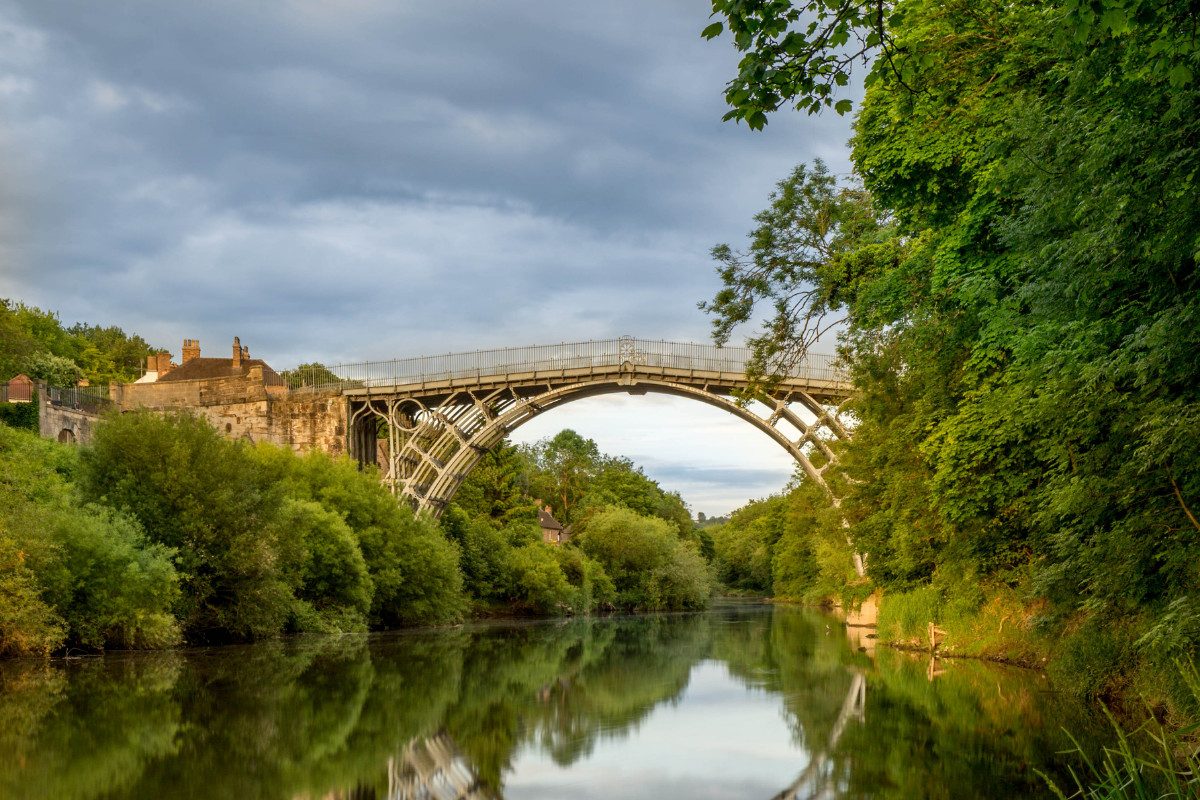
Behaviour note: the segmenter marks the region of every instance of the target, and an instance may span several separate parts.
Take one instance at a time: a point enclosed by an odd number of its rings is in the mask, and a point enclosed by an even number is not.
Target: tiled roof
[[[179,366],[172,369],[165,375],[158,378],[158,382],[234,377],[247,375],[252,366],[262,366],[265,378],[276,374],[262,359],[244,359],[239,368],[233,367],[233,358],[218,358],[196,357]]]
[[[543,529],[558,530],[562,530],[563,526],[547,511],[544,509],[539,509],[539,521],[540,525]]]

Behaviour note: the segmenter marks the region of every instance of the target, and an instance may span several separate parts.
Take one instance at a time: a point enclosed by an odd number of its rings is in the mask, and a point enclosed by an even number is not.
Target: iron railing
[[[48,403],[54,406],[64,407],[86,411],[92,413],[97,413],[111,406],[111,400],[108,396],[108,388],[104,386],[72,387],[63,387],[47,386],[46,391]]]
[[[33,387],[27,384],[14,384],[12,385],[0,383],[0,403],[16,403],[31,402],[33,397]]]
[[[310,366],[280,372],[280,379],[293,391],[325,391],[339,389],[409,385],[524,373],[620,366],[627,361],[639,367],[690,370],[743,375],[752,352],[746,348],[623,338],[520,348],[507,348],[382,361],[376,361],[328,366]],[[833,382],[847,380],[834,366],[834,356],[810,354],[803,363],[788,371],[787,377]]]

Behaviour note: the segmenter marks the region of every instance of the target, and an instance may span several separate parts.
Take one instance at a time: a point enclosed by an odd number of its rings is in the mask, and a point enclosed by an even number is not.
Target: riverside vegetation
[[[771,318],[751,340],[761,387],[799,358],[834,321],[841,323],[837,350],[858,391],[847,409],[858,427],[830,478],[840,511],[803,479],[786,494],[749,505],[712,534],[724,579],[792,600],[856,599],[881,592],[880,637],[897,643],[915,639],[933,622],[948,631],[944,647],[963,653],[1049,664],[1061,685],[1082,693],[1144,698],[1175,725],[1197,715],[1197,701],[1176,661],[1191,658],[1200,639],[1200,305],[1200,96],[1196,84],[1200,14],[1194,1],[1015,2],[902,0],[868,5],[839,0],[714,0],[709,39],[728,31],[744,59],[727,89],[729,116],[760,129],[780,107],[854,109],[835,94],[860,64],[866,89],[853,121],[853,179],[838,181],[820,162],[801,166],[779,183],[744,252],[722,245],[713,250],[724,286],[709,304],[719,342],[764,304]],[[849,571],[851,548],[868,555],[866,582]]]
[[[439,524],[399,503],[384,489],[374,468],[361,471],[349,460],[226,439],[203,419],[183,412],[165,415],[134,412],[107,418],[88,447],[64,446],[0,423],[0,655],[46,654],[66,648],[162,648],[182,643],[260,640],[286,631],[339,633],[384,627],[455,622],[476,608],[543,614],[580,613],[596,609],[672,609],[704,607],[712,589],[712,573],[682,500],[663,491],[626,460],[602,457],[593,443],[569,431],[529,449],[503,444],[490,455]],[[542,542],[532,491],[564,500],[563,519],[575,525],[575,542],[556,548]]]

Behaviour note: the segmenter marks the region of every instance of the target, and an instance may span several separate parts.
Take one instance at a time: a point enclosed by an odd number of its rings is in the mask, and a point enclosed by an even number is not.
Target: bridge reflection
[[[500,800],[501,795],[484,784],[448,734],[443,731],[431,737],[411,742],[399,756],[389,759],[387,800]]]

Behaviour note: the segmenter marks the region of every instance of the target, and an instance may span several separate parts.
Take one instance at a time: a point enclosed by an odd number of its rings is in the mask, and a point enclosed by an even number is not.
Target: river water
[[[1035,769],[1062,777],[1071,743],[1063,727],[1091,742],[1103,729],[1094,709],[1052,689],[1041,674],[971,661],[942,662],[872,646],[814,610],[725,600],[706,613],[570,620],[473,623],[462,627],[342,637],[298,637],[257,645],[0,665],[0,798],[75,800],[98,798],[481,798],[689,798],[1018,798],[1050,796]]]

